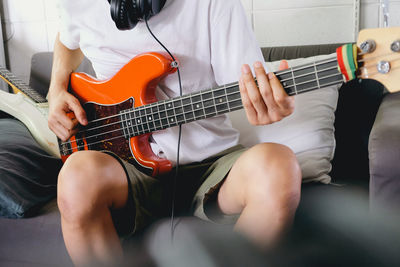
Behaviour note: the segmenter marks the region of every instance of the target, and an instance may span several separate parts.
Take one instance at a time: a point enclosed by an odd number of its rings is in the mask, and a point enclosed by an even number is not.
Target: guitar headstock
[[[395,27],[391,28],[383,28],[362,30],[359,34],[357,45],[359,47],[358,56],[359,68],[358,73],[358,77],[364,79],[373,79],[378,81],[384,85],[389,92],[395,92],[400,91],[400,27]]]

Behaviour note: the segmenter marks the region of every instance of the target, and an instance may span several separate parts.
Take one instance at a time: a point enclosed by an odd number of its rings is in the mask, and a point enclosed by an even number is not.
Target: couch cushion
[[[248,123],[244,111],[239,111],[230,115],[235,128],[239,129],[241,135],[240,142],[247,147],[263,142],[271,142],[283,144],[291,148],[296,155],[302,171],[303,181],[307,182],[312,181],[319,181],[328,184],[331,180],[329,174],[331,170],[331,161],[333,157],[335,146],[334,129],[335,111],[337,103],[339,86],[335,85],[303,94],[295,96],[295,110],[293,114],[279,122],[270,125],[262,126],[253,126]],[[288,64],[292,67],[328,57],[332,57],[333,55],[312,57],[301,59],[290,60]],[[277,70],[279,62],[266,63],[269,70]]]
[[[52,201],[44,207],[39,215],[33,218],[14,220],[16,219],[8,219],[0,218],[0,266],[61,266],[65,267],[69,266],[73,266],[64,244],[61,228],[60,215],[57,209],[56,201]]]

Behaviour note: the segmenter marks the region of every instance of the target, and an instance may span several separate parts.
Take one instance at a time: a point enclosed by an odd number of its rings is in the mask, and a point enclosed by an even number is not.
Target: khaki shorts
[[[120,214],[113,212],[113,216],[114,222],[120,235],[124,236],[128,236],[143,229],[160,218],[171,216],[172,199],[174,198],[175,216],[182,216],[193,215],[202,219],[217,223],[230,224],[236,222],[237,216],[225,216],[217,207],[216,201],[219,188],[235,162],[246,149],[239,145],[224,151],[201,162],[184,165],[179,166],[179,172],[176,178],[176,186],[174,189],[174,178],[176,174],[176,169],[174,169],[167,175],[162,177],[154,178],[139,171],[131,164],[118,158],[125,170],[128,177],[129,191],[128,207]],[[125,223],[119,222],[118,217],[124,217],[126,222],[126,211],[131,214],[129,230],[119,231],[118,226]]]

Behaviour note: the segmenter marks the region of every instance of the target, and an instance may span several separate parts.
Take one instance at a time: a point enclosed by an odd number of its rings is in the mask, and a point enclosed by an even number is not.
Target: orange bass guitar
[[[74,152],[85,150],[111,151],[123,159],[133,164],[141,171],[153,176],[158,176],[170,171],[172,167],[170,161],[155,156],[150,148],[149,138],[152,132],[241,109],[242,105],[238,82],[212,89],[205,90],[168,100],[158,101],[155,96],[155,90],[159,81],[166,76],[176,71],[169,56],[158,53],[147,53],[135,57],[112,78],[106,81],[99,81],[83,73],[72,73],[71,78],[71,91],[81,102],[87,114],[89,124],[81,128],[79,132],[66,142],[59,141],[61,157],[64,161]],[[373,36],[377,39],[383,38],[382,43],[377,41],[374,48],[358,56],[357,48],[351,45],[341,50],[332,58],[278,72],[276,74],[288,94],[293,95],[344,82],[344,76],[354,75],[358,64],[362,65],[357,73],[357,78],[372,78],[382,82],[389,89],[400,83],[399,79],[400,75],[390,71],[390,66],[396,70],[399,66],[397,57],[400,53],[390,50],[390,44],[400,35],[400,28],[362,31],[358,42],[361,46]],[[375,69],[380,64],[384,67],[388,64],[388,69]],[[347,55],[347,60],[340,59],[338,55]],[[352,70],[345,74],[345,68]]]

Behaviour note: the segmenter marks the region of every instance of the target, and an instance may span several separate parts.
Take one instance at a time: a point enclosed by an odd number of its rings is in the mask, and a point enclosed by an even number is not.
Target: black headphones
[[[153,16],[159,13],[165,4],[166,0],[107,0],[110,4],[111,16],[116,25],[118,29],[123,30],[128,30],[133,29],[140,20],[149,19]]]

